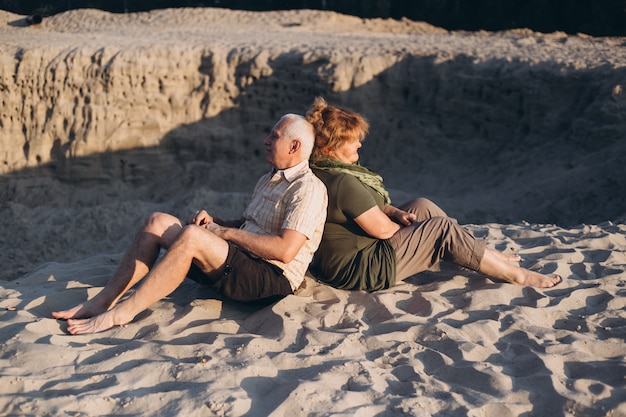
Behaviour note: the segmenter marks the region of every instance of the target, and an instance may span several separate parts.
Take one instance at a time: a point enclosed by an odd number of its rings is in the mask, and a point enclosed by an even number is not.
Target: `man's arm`
[[[224,239],[232,242],[252,253],[264,259],[271,260],[277,260],[283,263],[288,263],[293,260],[299,251],[306,242],[307,237],[301,233],[290,229],[283,229],[279,235],[261,235],[248,232],[240,229],[227,227],[211,227],[211,231]]]

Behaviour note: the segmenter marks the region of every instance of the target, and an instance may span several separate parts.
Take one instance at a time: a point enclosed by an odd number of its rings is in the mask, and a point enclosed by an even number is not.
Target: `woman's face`
[[[358,161],[359,157],[358,151],[362,145],[361,141],[355,140],[356,141],[345,142],[335,150],[331,152],[331,156],[340,161],[346,163],[354,163]]]

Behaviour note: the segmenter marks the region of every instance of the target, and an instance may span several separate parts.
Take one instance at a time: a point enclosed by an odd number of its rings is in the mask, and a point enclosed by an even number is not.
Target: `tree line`
[[[44,17],[77,8],[94,8],[117,13],[144,11],[155,9],[178,7],[218,7],[261,11],[265,10],[308,9],[329,10],[366,18],[405,18],[425,22],[451,30],[483,30],[494,31],[518,28],[527,28],[541,32],[563,31],[570,34],[583,33],[594,36],[626,36],[626,0],[263,0],[112,0],[0,0],[0,9],[24,15],[38,14]]]

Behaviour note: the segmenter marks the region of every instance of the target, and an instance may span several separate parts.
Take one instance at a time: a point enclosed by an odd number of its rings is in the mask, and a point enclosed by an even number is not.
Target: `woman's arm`
[[[367,234],[374,238],[381,239],[387,239],[394,235],[401,227],[399,224],[391,220],[390,217],[377,206],[374,206],[353,219]]]

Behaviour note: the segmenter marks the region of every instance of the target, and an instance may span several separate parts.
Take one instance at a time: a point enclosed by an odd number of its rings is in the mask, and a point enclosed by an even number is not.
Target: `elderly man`
[[[301,115],[287,114],[280,119],[264,142],[267,160],[273,167],[272,171],[259,179],[253,193],[252,199],[240,221],[223,221],[213,217],[203,210],[197,212],[189,224],[169,214],[153,213],[146,221],[109,282],[93,299],[67,310],[52,313],[52,317],[68,320],[68,332],[72,334],[94,333],[131,322],[135,316],[177,288],[188,275],[193,279],[210,285],[225,296],[234,300],[246,302],[254,301],[271,302],[293,293],[303,281],[305,273],[321,239],[326,214],[327,198],[325,187],[309,168],[308,161],[314,142],[313,128]],[[119,298],[142,279],[141,283],[129,297],[118,303]],[[161,247],[167,250],[161,261],[157,262]]]

